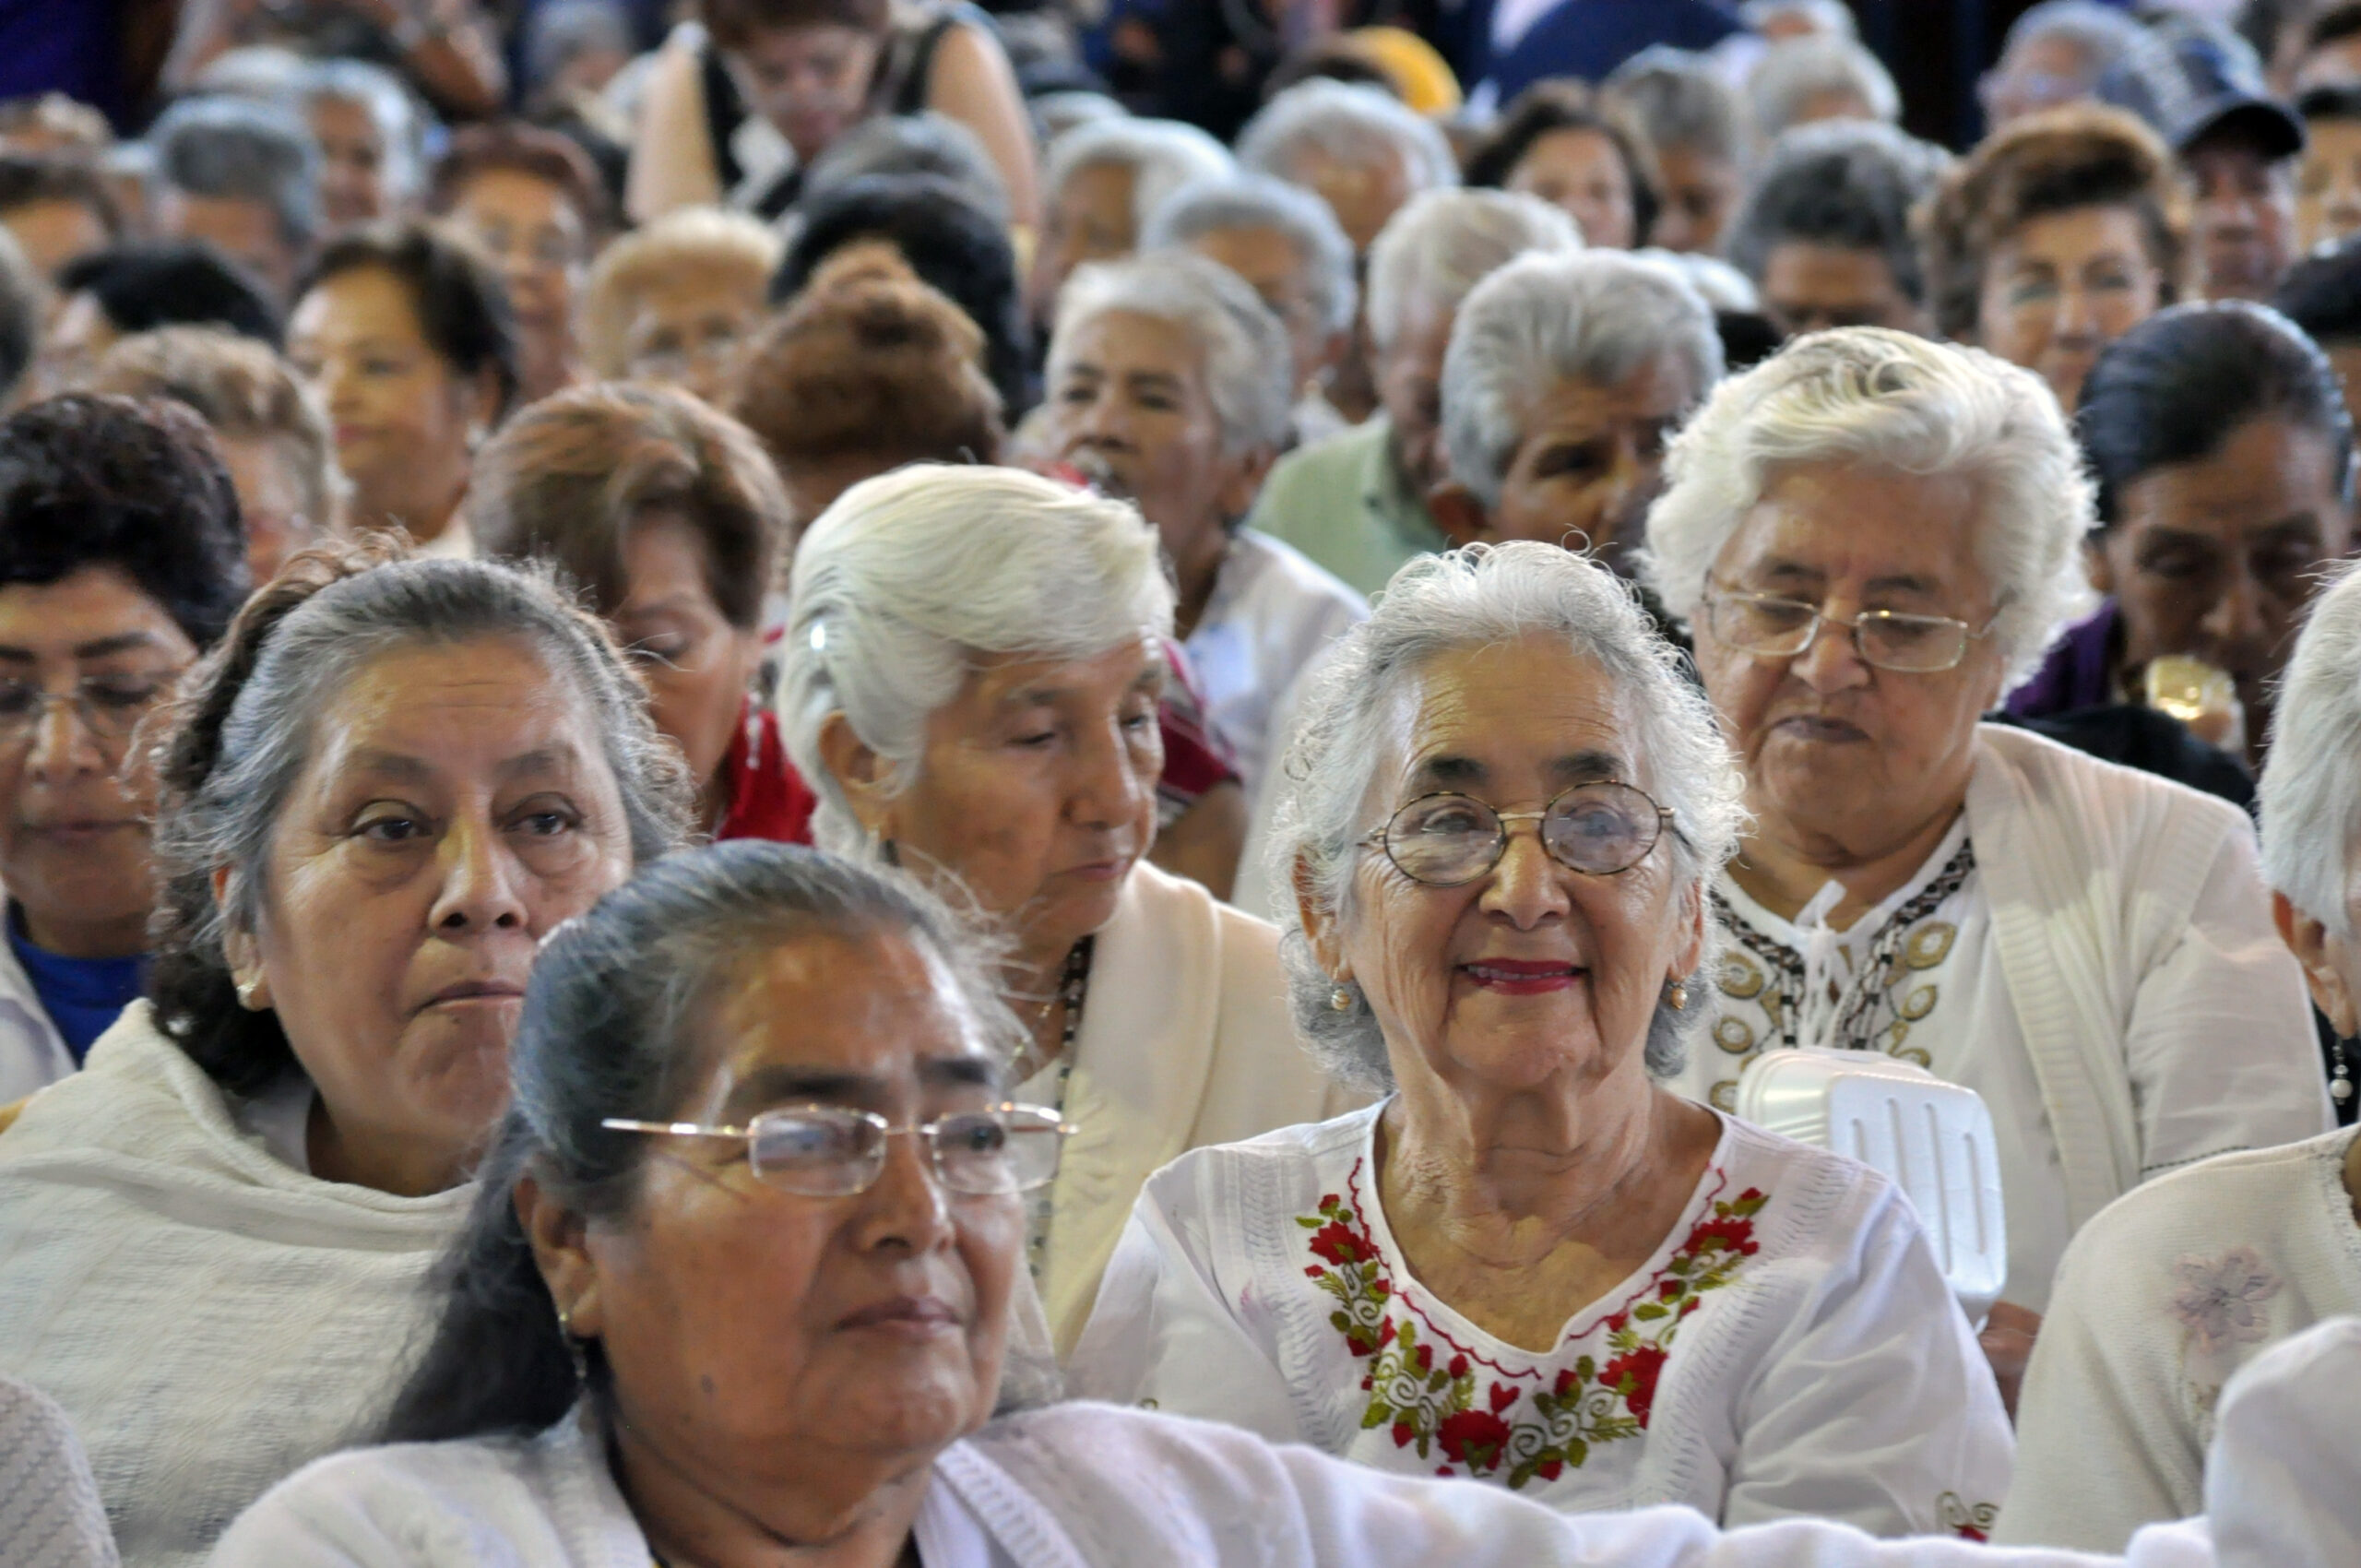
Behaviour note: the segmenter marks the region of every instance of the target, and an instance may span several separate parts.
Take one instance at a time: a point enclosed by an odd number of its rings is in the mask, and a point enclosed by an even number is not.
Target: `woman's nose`
[[[2230,572],[2223,588],[2201,622],[2201,629],[2217,648],[2226,650],[2259,647],[2268,639],[2269,631],[2264,613],[2263,590],[2251,573],[2241,564]]]
[[[1790,661],[1791,671],[1815,692],[1825,694],[1864,685],[1869,681],[1869,669],[1856,648],[1852,628],[1834,620],[1823,620],[1818,624],[1812,643]]]
[[[1118,723],[1109,734],[1086,742],[1076,754],[1076,766],[1070,791],[1069,814],[1079,825],[1097,827],[1111,826],[1131,821],[1137,814],[1141,798],[1149,786],[1140,777]]]
[[[1509,826],[1502,853],[1485,889],[1480,904],[1486,912],[1505,916],[1517,929],[1529,930],[1549,919],[1565,917],[1572,903],[1566,884],[1571,873],[1549,855],[1542,843],[1538,824],[1521,822]]]
[[[455,823],[441,846],[442,886],[429,919],[434,928],[453,934],[526,926],[528,913],[522,894],[523,874],[491,824]]]
[[[877,1179],[862,1196],[856,1240],[862,1252],[886,1247],[920,1255],[948,1243],[954,1236],[948,1200],[933,1170],[924,1139],[917,1134],[887,1137],[884,1161]]]

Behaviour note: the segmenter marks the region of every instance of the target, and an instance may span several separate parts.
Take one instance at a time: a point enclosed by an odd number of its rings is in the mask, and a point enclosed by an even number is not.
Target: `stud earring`
[[[1682,1011],[1686,1009],[1689,1000],[1689,992],[1684,982],[1675,981],[1670,986],[1667,996],[1668,1004],[1674,1011]]]
[[[234,988],[240,1004],[248,1010],[260,1010],[255,999],[260,988],[259,979],[248,979],[234,982]]]
[[[1340,984],[1333,989],[1329,1001],[1333,1010],[1339,1013],[1350,1012],[1356,1000],[1349,985]]]

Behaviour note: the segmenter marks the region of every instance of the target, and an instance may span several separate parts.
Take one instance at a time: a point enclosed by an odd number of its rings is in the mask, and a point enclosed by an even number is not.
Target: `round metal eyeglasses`
[[[1398,808],[1383,828],[1364,837],[1361,843],[1382,848],[1393,864],[1410,879],[1431,887],[1465,885],[1490,873],[1505,853],[1511,823],[1536,821],[1541,843],[1551,858],[1568,869],[1589,875],[1612,875],[1627,871],[1646,857],[1666,831],[1674,829],[1673,813],[1633,786],[1611,781],[1576,785],[1557,795],[1541,811],[1503,813],[1469,795],[1442,791],[1419,797]]]
[[[884,1171],[888,1138],[908,1134],[920,1138],[937,1182],[949,1193],[982,1196],[1010,1195],[1038,1188],[1055,1179],[1064,1137],[1075,1130],[1050,1108],[1006,1103],[985,1111],[955,1113],[924,1123],[896,1127],[875,1112],[817,1104],[763,1111],[740,1127],[608,1118],[599,1124],[605,1129],[671,1136],[742,1139],[748,1145],[750,1167],[757,1179],[782,1191],[815,1197],[851,1196],[870,1190]]]

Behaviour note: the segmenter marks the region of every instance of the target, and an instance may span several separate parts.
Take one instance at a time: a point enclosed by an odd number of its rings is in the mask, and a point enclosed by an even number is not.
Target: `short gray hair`
[[[320,227],[319,184],[321,154],[304,120],[284,106],[227,97],[184,98],[167,110],[148,133],[162,184],[202,198],[250,200],[267,207],[273,212],[284,241],[296,246],[309,244]]]
[[[1389,156],[1400,158],[1412,193],[1457,185],[1460,169],[1447,139],[1438,126],[1389,94],[1372,87],[1314,77],[1280,91],[1249,121],[1237,138],[1238,160],[1249,169],[1299,184],[1303,177],[1299,160],[1307,153],[1317,153],[1341,163],[1368,163]]]
[[[1532,636],[1545,636],[1599,666],[1639,726],[1632,742],[1639,785],[1674,811],[1674,830],[1663,840],[1673,857],[1675,891],[1704,890],[1734,850],[1743,817],[1743,785],[1709,704],[1684,673],[1680,656],[1655,633],[1628,587],[1602,566],[1549,544],[1518,541],[1423,557],[1405,566],[1375,601],[1371,617],[1340,636],[1311,679],[1280,775],[1282,797],[1269,855],[1273,885],[1296,886],[1299,868],[1311,904],[1342,921],[1352,919],[1357,846],[1376,824],[1364,819],[1370,794],[1406,690],[1442,654]],[[1336,982],[1316,962],[1295,900],[1281,900],[1282,956],[1297,1029],[1331,1075],[1354,1087],[1381,1091],[1393,1084],[1385,1039],[1359,987],[1343,988],[1350,1005],[1335,1007]],[[1645,1039],[1645,1065],[1658,1078],[1679,1072],[1690,1038],[1704,1027],[1710,1007],[1674,1008],[1660,1001]],[[1720,936],[1708,912],[1707,948],[1687,983],[1701,1000]]]
[[[1649,513],[1641,571],[1673,616],[1693,623],[1714,563],[1776,470],[1811,463],[1862,464],[1914,475],[1963,477],[1975,481],[1979,513],[1970,545],[1997,598],[1994,635],[2011,687],[2034,673],[2058,626],[2089,605],[2082,541],[2095,524],[2094,491],[2058,404],[2039,376],[1983,351],[1880,327],[1847,327],[1809,335],[1745,374],[1724,382],[1670,446],[1666,489]]]
[[[1525,252],[1567,252],[1581,249],[1582,240],[1572,220],[1563,210],[1527,195],[1486,189],[1449,189],[1417,196],[1394,215],[1370,247],[1366,316],[1372,343],[1382,350],[1398,339],[1411,299],[1422,299],[1445,309],[1454,309],[1485,277]]]
[[[1738,164],[1745,160],[1744,111],[1740,100],[1705,55],[1656,44],[1631,57],[1608,77],[1602,88],[1602,100],[1628,110],[1655,149],[1693,149],[1710,158]]]
[[[1762,282],[1772,251],[1785,243],[1879,252],[1902,292],[1913,302],[1923,302],[1926,291],[1922,252],[1911,226],[1913,210],[1929,195],[1951,160],[1944,151],[1885,125],[1855,121],[1834,121],[1801,125],[1779,138],[1763,162],[1731,223],[1725,248],[1729,260],[1758,285]]]
[[[1452,476],[1488,507],[1495,506],[1536,404],[1562,381],[1582,381],[1605,388],[1619,385],[1646,365],[1669,362],[1685,376],[1689,406],[1702,399],[1722,374],[1724,358],[1714,313],[1676,267],[1626,253],[1594,250],[1568,255],[1526,255],[1487,277],[1464,302],[1453,330],[1442,382],[1442,416]]]
[[[1144,229],[1157,208],[1174,192],[1192,181],[1228,174],[1237,166],[1228,150],[1201,128],[1179,121],[1125,116],[1084,121],[1061,134],[1048,148],[1043,182],[1045,206],[1053,207],[1068,183],[1087,169],[1110,166],[1128,168],[1133,174],[1133,208],[1135,224]]]
[[[397,200],[405,200],[417,192],[421,179],[423,124],[417,103],[402,80],[386,68],[359,59],[333,58],[308,63],[297,82],[298,100],[306,107],[320,101],[357,103],[368,112],[385,146],[384,181]]]
[[[2272,719],[2271,739],[2259,785],[2262,868],[2267,883],[2301,911],[2342,937],[2354,935],[2348,897],[2356,836],[2361,836],[2361,574],[2347,566],[2315,600],[2283,677]]]
[[[1175,193],[1155,211],[1140,239],[1142,251],[1185,245],[1209,233],[1265,229],[1281,234],[1296,249],[1308,279],[1307,295],[1329,335],[1349,330],[1356,312],[1358,291],[1351,243],[1325,203],[1303,188],[1264,175],[1242,172],[1231,176],[1194,182]]]
[[[864,839],[848,796],[823,762],[818,741],[827,719],[840,712],[860,740],[889,763],[896,791],[916,782],[928,717],[955,696],[978,655],[1003,654],[1073,659],[1094,658],[1143,636],[1169,636],[1175,597],[1162,567],[1157,535],[1133,507],[1013,469],[918,463],[852,486],[814,522],[799,545],[776,705],[791,760],[818,795],[814,839],[823,849],[856,852]]]
[[[1077,331],[1097,316],[1118,312],[1144,315],[1180,327],[1203,353],[1206,386],[1222,428],[1222,449],[1228,455],[1285,445],[1290,427],[1292,351],[1284,327],[1253,290],[1234,273],[1208,259],[1187,251],[1163,251],[1078,267],[1061,292],[1056,325],[1049,353],[1049,376],[1054,383]]]
[[[1877,121],[1892,124],[1900,116],[1900,96],[1891,75],[1873,53],[1850,38],[1826,32],[1788,39],[1767,51],[1747,77],[1746,91],[1750,119],[1756,135],[1766,141],[1774,139],[1796,125],[1807,101],[1819,93],[1845,91],[1860,97]]]
[[[2051,38],[2063,38],[2082,50],[2087,62],[2087,87],[2094,87],[2106,69],[2119,60],[2152,44],[2154,36],[2123,9],[2094,0],[2042,0],[2023,12],[2009,28],[1999,57],[2001,70],[2006,68],[2011,53],[2035,42]]]

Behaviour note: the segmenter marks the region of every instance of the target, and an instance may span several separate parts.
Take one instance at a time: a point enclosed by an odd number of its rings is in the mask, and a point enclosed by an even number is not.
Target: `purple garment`
[[[2110,672],[2118,613],[2115,601],[2109,598],[2088,618],[2070,627],[2049,649],[2037,673],[2006,698],[2004,711],[2021,718],[2045,717],[2119,702]]]

